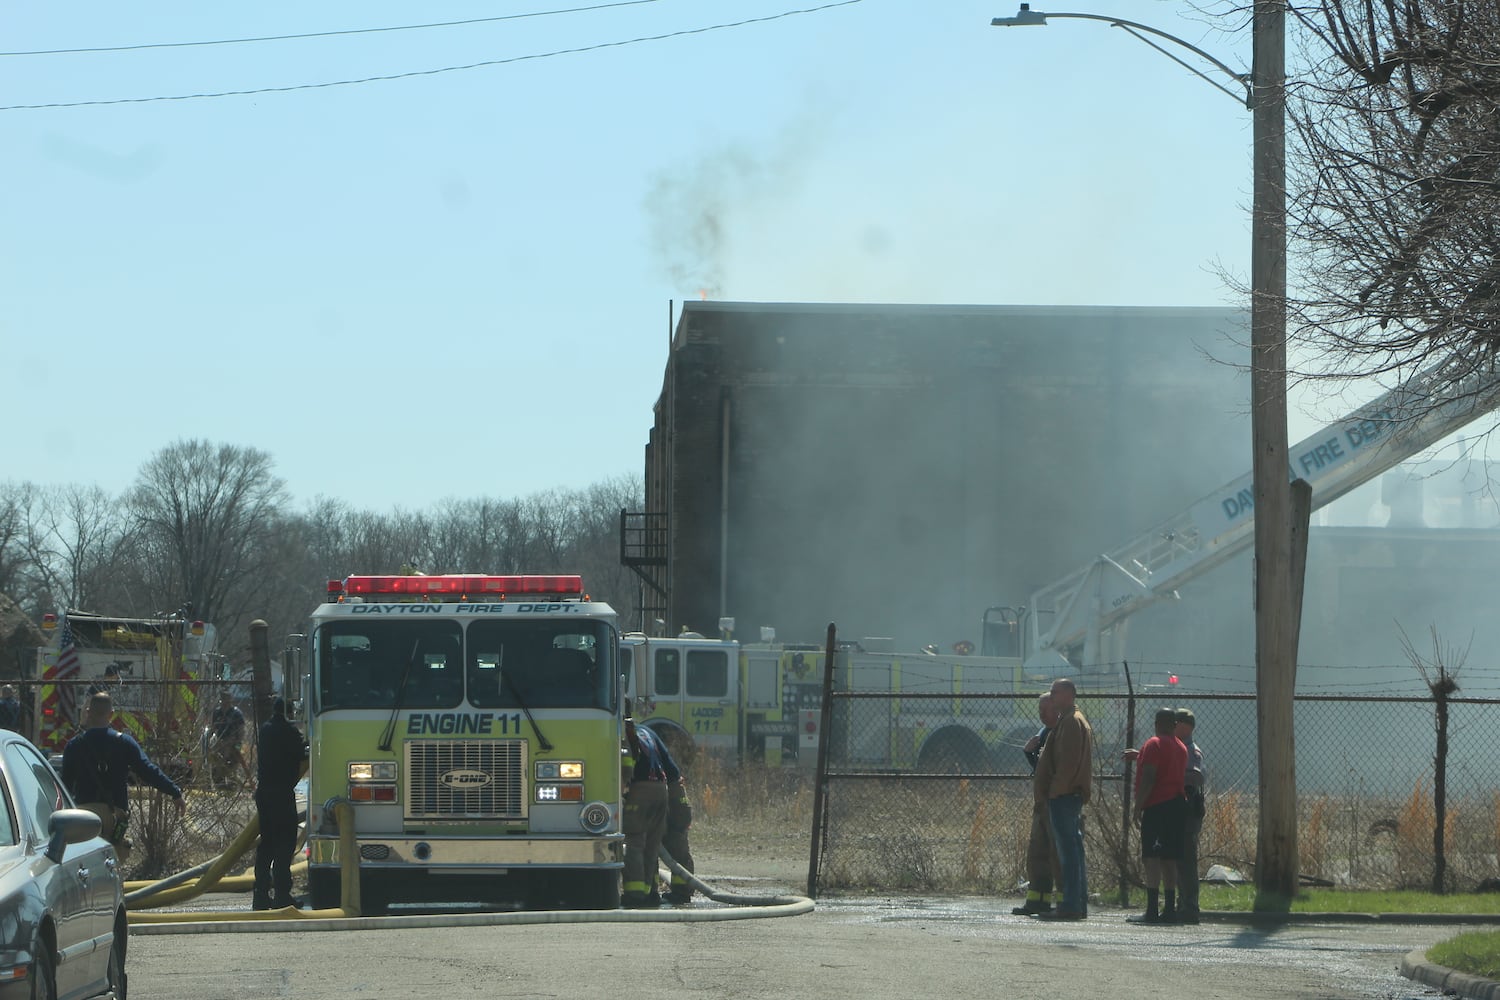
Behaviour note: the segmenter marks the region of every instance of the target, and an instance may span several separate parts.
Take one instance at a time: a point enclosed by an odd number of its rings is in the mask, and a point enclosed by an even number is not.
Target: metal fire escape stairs
[[[654,620],[666,618],[668,591],[668,515],[664,512],[632,512],[622,509],[620,516],[620,563],[633,571],[642,583],[639,605],[641,620],[637,628],[650,634],[657,634],[651,627]]]

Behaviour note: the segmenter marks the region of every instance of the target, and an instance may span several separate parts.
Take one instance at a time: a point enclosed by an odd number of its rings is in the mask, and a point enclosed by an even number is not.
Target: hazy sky
[[[151,453],[185,436],[266,450],[299,503],[326,494],[369,508],[424,507],[446,496],[517,496],[639,472],[666,355],[670,304],[702,295],[727,300],[1139,305],[1238,305],[1219,269],[1244,276],[1249,263],[1250,117],[1243,107],[1116,27],[1075,19],[1032,28],[991,28],[990,17],[1015,14],[1016,0],[857,0],[820,9],[816,0],[644,0],[554,14],[546,1],[400,4],[9,4],[0,15],[0,199],[0,339],[12,432],[0,446],[0,480],[93,484],[120,492]],[[1249,66],[1249,32],[1221,34],[1184,0],[1091,0],[1062,7],[1141,20],[1193,42],[1237,69]],[[211,45],[181,43],[387,28],[481,18],[487,23]],[[126,46],[130,51],[29,55],[28,51]],[[1294,416],[1293,441],[1314,424]]]

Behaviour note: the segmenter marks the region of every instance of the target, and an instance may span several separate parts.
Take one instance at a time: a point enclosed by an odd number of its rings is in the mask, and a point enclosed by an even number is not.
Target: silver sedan
[[[77,809],[45,757],[24,736],[0,730],[0,999],[61,1000],[101,997],[126,998],[125,962],[127,931],[122,879],[114,847],[99,837],[100,817],[91,811]]]

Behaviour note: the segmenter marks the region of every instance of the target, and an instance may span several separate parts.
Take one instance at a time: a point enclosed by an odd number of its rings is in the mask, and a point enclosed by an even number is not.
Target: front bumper
[[[361,838],[357,841],[360,866],[370,868],[386,867],[496,871],[532,868],[617,869],[623,866],[624,838],[620,833],[596,838],[535,838],[383,837]],[[315,867],[337,865],[342,862],[339,840],[335,837],[311,837],[309,863]]]

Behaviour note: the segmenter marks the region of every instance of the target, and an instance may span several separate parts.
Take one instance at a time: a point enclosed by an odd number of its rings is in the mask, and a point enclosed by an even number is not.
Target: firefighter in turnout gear
[[[685,786],[685,777],[680,779],[669,788],[666,824],[662,845],[674,861],[688,872],[694,872],[695,868],[690,848],[688,833],[692,820],[692,810]],[[670,888],[667,898],[670,903],[681,905],[690,903],[694,889],[691,882],[673,870],[670,880]]]
[[[660,906],[661,898],[657,887],[658,855],[666,832],[670,789],[679,785],[681,773],[661,739],[646,726],[637,727],[630,715],[630,704],[626,702],[625,740],[621,779],[626,783],[623,824],[626,851],[624,865],[622,905],[627,908],[647,908]]]

